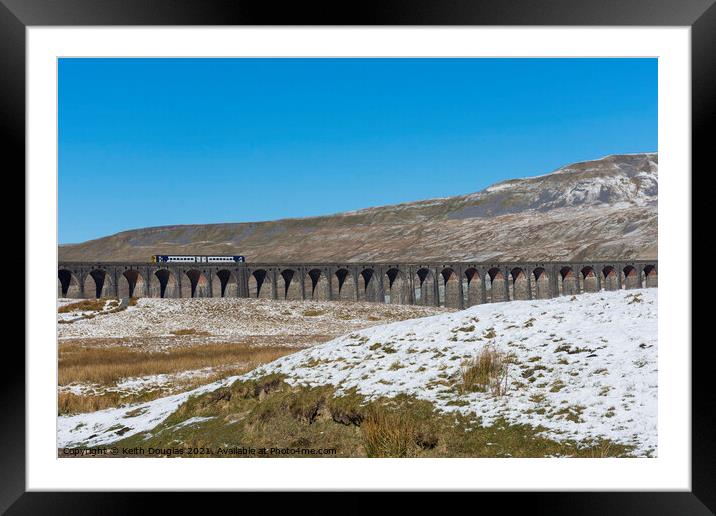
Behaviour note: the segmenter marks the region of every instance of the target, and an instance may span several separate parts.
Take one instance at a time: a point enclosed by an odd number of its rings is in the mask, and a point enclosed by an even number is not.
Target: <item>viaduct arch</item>
[[[190,264],[122,262],[60,262],[58,267],[57,296],[75,298],[121,297],[191,298],[196,297],[229,297],[295,300],[312,300],[361,301],[465,308],[477,304],[506,301],[540,299],[598,291],[658,287],[658,260],[603,260],[574,262],[452,262],[430,263],[322,263],[260,264],[254,263]]]

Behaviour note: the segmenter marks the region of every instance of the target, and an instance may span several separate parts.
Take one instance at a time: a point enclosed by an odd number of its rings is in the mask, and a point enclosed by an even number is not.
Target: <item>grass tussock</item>
[[[641,292],[636,294],[627,295],[625,299],[630,299],[628,303],[626,304],[629,304],[642,303],[643,301]]]
[[[458,388],[462,392],[488,392],[496,396],[503,396],[507,391],[507,381],[509,366],[513,361],[510,356],[490,345],[483,348],[479,355],[465,361],[461,365],[461,381]]]
[[[375,403],[369,406],[364,420],[360,428],[365,452],[367,457],[410,457],[419,456],[422,450],[433,449],[438,443],[439,439],[436,426],[420,412],[432,412],[431,408],[419,402],[412,402],[423,406],[419,408],[405,404],[393,407]]]

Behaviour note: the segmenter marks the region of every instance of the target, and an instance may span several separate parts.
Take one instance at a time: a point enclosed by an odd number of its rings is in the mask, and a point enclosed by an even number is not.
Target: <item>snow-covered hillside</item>
[[[449,214],[450,218],[460,218],[498,216],[532,211],[543,212],[565,208],[617,207],[622,208],[656,206],[658,195],[658,156],[655,152],[642,154],[606,156],[602,159],[571,164],[545,175],[501,182],[465,197],[470,203],[462,210]]]
[[[522,301],[476,306],[464,311],[366,329],[266,365],[250,374],[258,376],[271,372],[285,373],[289,378],[288,382],[318,385],[329,383],[345,390],[355,386],[359,393],[372,397],[407,393],[433,402],[442,410],[477,414],[486,426],[500,416],[509,421],[544,426],[551,437],[578,439],[605,437],[620,443],[634,445],[642,452],[655,451],[657,440],[657,289],[605,292],[541,301]],[[487,344],[515,355],[516,361],[508,375],[508,392],[500,398],[484,393],[457,394],[444,380],[459,376],[461,361],[474,356]]]
[[[441,410],[471,414],[485,426],[498,418],[544,428],[544,433],[555,440],[574,439],[579,441],[603,438],[633,446],[637,455],[657,455],[657,289],[592,293],[543,301],[517,301],[475,306],[467,310],[369,328],[287,356],[257,369],[244,377],[256,377],[271,373],[285,373],[288,383],[314,385],[333,384],[343,391],[351,388],[368,397],[393,396],[403,392],[432,402]],[[190,392],[130,407],[59,418],[58,446],[107,443],[118,438],[112,429],[122,428],[124,437],[152,429],[189,397]],[[462,362],[479,354],[486,345],[514,357],[507,374],[507,392],[499,397],[479,392],[462,393],[453,386],[460,375]],[[199,393],[233,382],[234,377],[192,392]]]

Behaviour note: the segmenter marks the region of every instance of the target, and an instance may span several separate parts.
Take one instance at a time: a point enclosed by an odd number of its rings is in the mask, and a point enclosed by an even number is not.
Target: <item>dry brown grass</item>
[[[157,388],[128,393],[122,393],[115,391],[107,391],[89,394],[75,394],[68,392],[58,392],[58,415],[64,415],[91,412],[133,403],[147,402],[171,394],[189,390],[227,377],[246,373],[258,365],[254,363],[248,363],[244,365],[228,368],[224,368],[219,372],[199,377],[164,388]]]
[[[120,394],[115,392],[110,392],[99,395],[77,395],[67,392],[58,393],[58,415],[92,412],[118,406],[122,403],[122,398]]]
[[[432,407],[425,403],[418,402],[414,403],[387,406],[383,404],[373,403],[367,407],[365,417],[360,426],[362,440],[366,455],[370,457],[409,457],[419,455],[422,451],[434,448],[437,444],[439,439],[434,425]]]
[[[296,347],[258,346],[242,343],[233,344],[229,343],[194,345],[173,349],[165,352],[140,350],[122,347],[87,347],[77,343],[60,345],[59,374],[59,384],[88,383],[111,387],[123,378],[176,373],[184,371],[209,367],[221,367],[216,372],[196,377],[168,387],[173,392],[183,391],[230,376],[243,374],[260,365],[297,351]],[[58,393],[58,414],[68,414],[90,412],[118,406],[123,404],[148,401],[168,394],[165,389],[154,388],[149,390],[127,393],[108,391],[80,395],[67,392]]]
[[[507,388],[507,376],[509,365],[512,361],[511,357],[493,347],[494,346],[488,345],[475,357],[466,361],[461,364],[461,383],[459,387],[462,392],[489,392],[497,396],[505,395]]]
[[[265,347],[248,345],[243,343],[219,343],[190,345],[164,351],[144,351],[126,347],[86,347],[78,343],[69,343],[60,346],[59,357],[59,385],[66,385],[74,382],[112,385],[122,378],[172,373],[208,367],[226,366],[233,364],[252,367],[272,361],[284,355],[297,351],[294,347],[269,346]]]
[[[73,303],[67,304],[58,308],[58,313],[68,313],[82,311],[99,311],[103,309],[105,304],[108,299],[104,298],[97,299],[89,299],[83,300]]]
[[[303,311],[302,314],[305,317],[315,317],[320,316],[325,314],[325,312],[320,310],[310,309]]]
[[[412,449],[413,429],[412,422],[401,413],[393,413],[383,410],[371,408],[361,426],[361,430],[367,457],[406,457]]]
[[[618,447],[613,443],[606,440],[601,440],[595,444],[591,447],[587,449],[586,456],[590,458],[603,458],[612,457],[619,453],[620,450],[614,450]]]
[[[209,336],[210,334],[209,332],[197,330],[193,328],[184,329],[174,330],[170,332],[172,335],[179,336],[195,335],[200,336]]]

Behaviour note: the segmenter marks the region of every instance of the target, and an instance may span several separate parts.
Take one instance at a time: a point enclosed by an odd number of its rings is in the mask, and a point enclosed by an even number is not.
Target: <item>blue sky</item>
[[[133,228],[177,224],[254,221],[325,214],[387,204],[475,192],[499,180],[547,173],[567,163],[618,153],[657,151],[657,59],[59,59],[59,242],[79,242]]]

